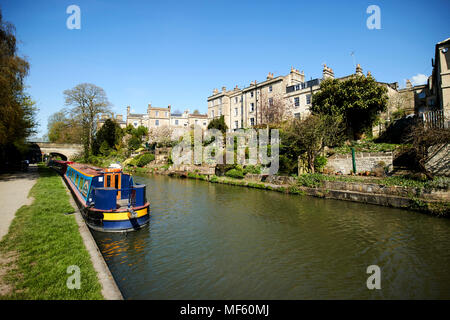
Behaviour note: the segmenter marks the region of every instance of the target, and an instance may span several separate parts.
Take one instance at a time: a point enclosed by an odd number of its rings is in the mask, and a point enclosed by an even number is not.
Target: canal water
[[[121,234],[92,232],[119,287],[126,299],[444,299],[450,299],[450,220],[432,217],[415,212],[349,202],[283,194],[275,192],[161,176],[134,176],[136,181],[147,184],[147,197],[151,204],[150,225],[136,232]],[[368,290],[366,283],[369,276],[366,272],[369,265],[378,265],[381,271],[381,290]]]

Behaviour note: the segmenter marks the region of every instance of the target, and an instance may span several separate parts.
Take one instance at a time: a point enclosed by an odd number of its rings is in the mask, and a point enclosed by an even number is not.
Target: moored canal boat
[[[146,198],[146,185],[135,183],[132,176],[123,172],[121,168],[100,168],[84,164],[65,162],[65,165],[59,160],[58,168],[72,193],[88,226],[95,230],[102,231],[129,231],[136,230],[149,223],[149,204]]]

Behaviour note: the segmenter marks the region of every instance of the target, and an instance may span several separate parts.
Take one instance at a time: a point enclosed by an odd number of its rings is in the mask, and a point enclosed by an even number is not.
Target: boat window
[[[81,190],[83,186],[84,182],[84,177],[81,177],[79,183],[79,189]]]
[[[115,188],[117,189],[119,185],[119,176],[117,173],[114,177],[114,188]]]
[[[106,178],[106,187],[110,187],[111,185],[111,175],[107,175]]]
[[[82,186],[81,187],[81,192],[86,198],[87,194],[89,187],[89,180],[84,180],[84,182]]]

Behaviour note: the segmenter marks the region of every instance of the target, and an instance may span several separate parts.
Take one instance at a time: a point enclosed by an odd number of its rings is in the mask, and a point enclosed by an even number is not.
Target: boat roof
[[[76,163],[72,163],[70,166],[80,172],[91,176],[95,176],[103,174],[106,171],[108,171],[108,169],[98,167],[86,164]]]

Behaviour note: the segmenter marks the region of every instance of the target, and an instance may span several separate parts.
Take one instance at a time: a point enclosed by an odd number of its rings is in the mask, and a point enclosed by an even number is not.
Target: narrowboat
[[[146,198],[146,185],[135,183],[132,176],[123,172],[121,168],[100,168],[84,164],[69,162],[65,162],[65,170],[58,168],[72,193],[88,226],[95,230],[108,232],[121,231],[130,231],[139,229],[149,222],[149,203]],[[63,161],[58,161],[57,166],[64,167]]]

